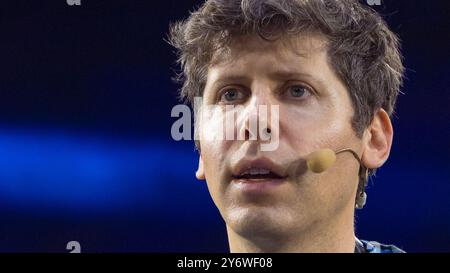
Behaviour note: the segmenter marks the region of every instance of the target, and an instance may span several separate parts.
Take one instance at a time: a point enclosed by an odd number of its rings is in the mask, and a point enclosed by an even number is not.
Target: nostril
[[[269,128],[265,128],[262,133],[263,133],[265,137],[270,138],[271,138],[271,129]]]
[[[245,132],[244,140],[250,140],[250,133],[247,129]]]

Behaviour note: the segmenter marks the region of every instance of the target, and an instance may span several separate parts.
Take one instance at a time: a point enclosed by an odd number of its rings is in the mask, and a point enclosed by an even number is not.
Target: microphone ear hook
[[[368,182],[368,177],[369,171],[367,167],[365,167],[360,158],[358,154],[354,151],[352,149],[346,148],[347,149],[342,149],[335,152],[337,156],[337,154],[345,152],[350,152],[358,161],[360,165],[358,177],[359,177],[358,190],[356,197],[355,203],[355,207],[358,209],[362,209],[366,203],[367,197],[365,190],[367,186]]]
[[[358,161],[360,165],[363,165],[361,160],[358,154],[353,150],[349,148],[344,148],[346,149],[342,149],[335,152],[336,155],[340,153],[346,152],[350,152]]]

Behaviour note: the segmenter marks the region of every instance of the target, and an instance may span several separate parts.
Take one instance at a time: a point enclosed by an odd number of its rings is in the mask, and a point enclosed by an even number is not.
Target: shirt
[[[393,245],[387,245],[381,244],[375,241],[370,241],[360,240],[357,238],[355,238],[356,245],[355,246],[355,253],[404,253],[406,252],[397,247]]]

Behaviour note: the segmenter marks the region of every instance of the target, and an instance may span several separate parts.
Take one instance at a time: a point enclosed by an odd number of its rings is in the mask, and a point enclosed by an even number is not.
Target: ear
[[[201,155],[199,155],[199,159],[198,168],[196,172],[196,178],[199,180],[205,180],[204,166],[203,161]]]
[[[374,169],[381,167],[386,161],[388,159],[393,139],[393,129],[391,121],[388,115],[384,109],[379,109],[375,114],[371,124],[365,131],[364,134],[363,148],[362,161],[367,168]]]

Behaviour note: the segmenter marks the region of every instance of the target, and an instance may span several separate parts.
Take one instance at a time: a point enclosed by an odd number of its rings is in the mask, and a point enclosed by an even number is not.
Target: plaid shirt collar
[[[404,253],[406,252],[397,247],[393,245],[387,245],[381,244],[375,241],[371,241],[359,240],[359,239],[355,237],[355,253]]]

